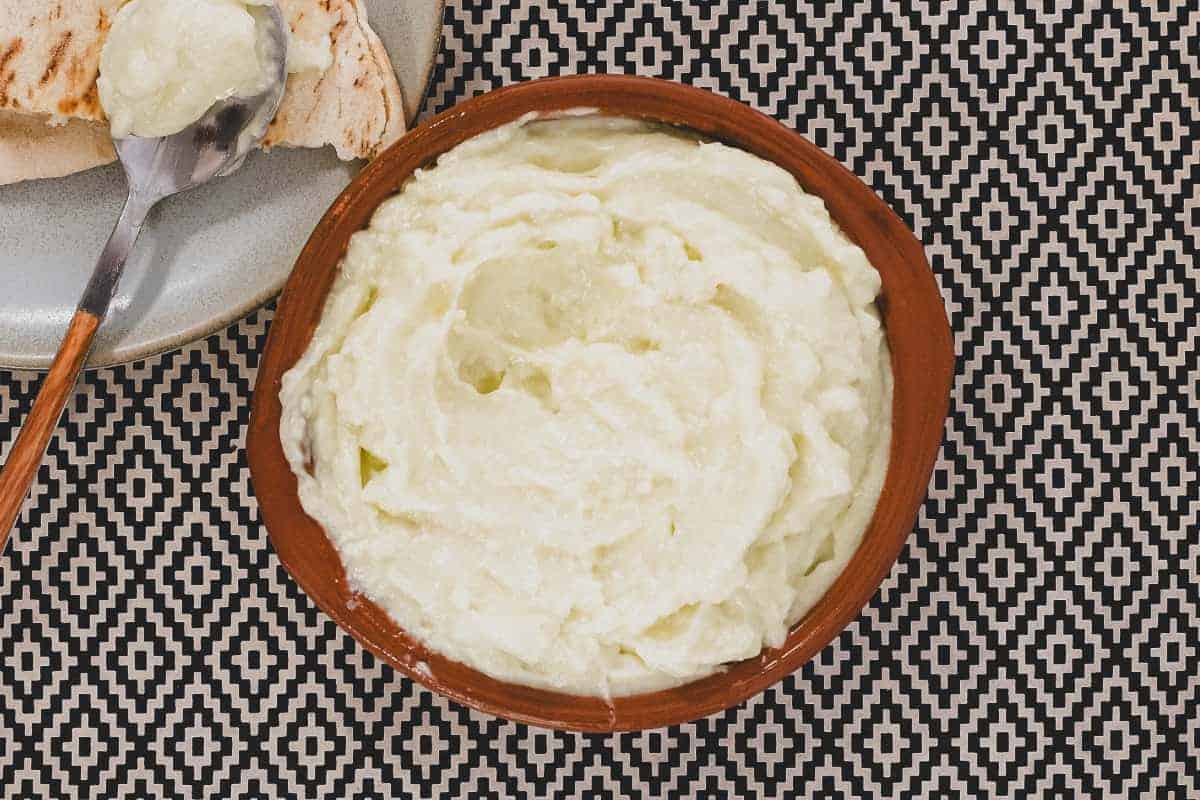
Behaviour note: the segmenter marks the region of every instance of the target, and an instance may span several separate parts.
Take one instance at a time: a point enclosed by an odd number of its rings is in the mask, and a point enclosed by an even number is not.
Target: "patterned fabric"
[[[572,796],[591,791],[624,796],[1200,796],[1200,543],[1200,383],[1197,378],[1200,200],[1200,14],[1195,3],[1155,0],[1122,9],[1100,2],[967,3],[793,2],[518,1],[451,3],[427,114],[497,85],[558,72],[619,71],[668,76],[737,97],[794,126],[871,184],[923,239],[951,315],[960,362],[945,446],[915,535],[870,607],[808,666],[742,707],[683,727],[610,737],[552,733],[488,717],[442,700],[379,663],[315,609],[278,564],[260,523],[241,446],[269,309],[178,353],[88,374],[64,421],[0,568],[0,789],[6,797],[230,797]],[[32,401],[36,375],[0,372],[0,442],[7,449]]]

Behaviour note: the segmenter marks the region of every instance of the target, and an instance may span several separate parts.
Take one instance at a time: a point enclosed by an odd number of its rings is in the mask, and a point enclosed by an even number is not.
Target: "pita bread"
[[[33,179],[59,177],[112,162],[116,157],[105,125],[81,120],[70,120],[66,124],[50,127],[45,117],[4,111],[0,111],[0,185]]]
[[[401,91],[390,61],[376,34],[370,29],[362,0],[277,0],[297,39],[330,47],[333,61],[328,70],[291,74],[278,116],[267,133],[264,146],[334,147],[342,159],[371,157],[401,136],[405,127]],[[70,119],[106,125],[96,88],[100,52],[112,19],[125,0],[0,0],[0,112],[17,112],[51,124]],[[47,127],[43,140],[30,125],[20,125],[20,143],[6,143],[0,150],[0,183],[67,173],[103,163],[103,148],[95,141],[96,131],[79,126]],[[11,154],[26,154],[52,163],[8,162]],[[0,131],[7,136],[14,123]]]
[[[291,75],[282,105],[264,142],[265,147],[280,145],[317,147],[332,143],[341,159],[372,157],[402,136],[406,128],[401,90],[389,57],[378,37],[370,27],[362,0],[278,0],[295,38],[307,42],[322,42],[327,35],[332,45],[333,63],[325,72],[310,71]]]

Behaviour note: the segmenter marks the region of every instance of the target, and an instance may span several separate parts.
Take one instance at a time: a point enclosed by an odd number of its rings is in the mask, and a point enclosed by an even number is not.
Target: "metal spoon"
[[[260,143],[282,100],[286,81],[287,27],[276,4],[249,6],[264,36],[264,54],[269,61],[270,85],[255,97],[234,97],[216,103],[195,123],[176,134],[160,138],[127,137],[113,142],[130,187],[124,208],[96,266],[32,408],[0,472],[0,554],[4,547],[99,327],[106,316],[128,256],[149,211],[161,200],[238,170],[248,153]]]

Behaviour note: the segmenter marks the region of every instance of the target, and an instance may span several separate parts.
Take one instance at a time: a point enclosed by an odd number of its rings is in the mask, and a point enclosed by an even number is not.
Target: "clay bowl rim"
[[[361,172],[327,211],[301,253],[279,301],[258,374],[247,446],[252,482],[269,535],[280,560],[313,601],[366,648],[415,681],[451,699],[499,717],[564,730],[607,732],[647,729],[691,721],[735,706],[792,674],[837,636],[870,600],[901,551],[919,513],[942,439],[953,372],[953,343],[943,301],[919,241],[882,200],[837,161],[787,127],[745,105],[712,93],[665,80],[625,76],[578,76],[523,82],[466,100],[410,132]],[[892,353],[894,387],[891,459],[879,504],[857,552],[823,598],[791,630],[785,644],[709,677],[672,689],[605,700],[569,695],[501,682],[426,649],[406,635],[376,604],[351,593],[339,557],[319,525],[304,513],[278,437],[280,379],[306,348],[350,235],[365,226],[376,207],[412,173],[463,140],[531,112],[549,113],[581,108],[677,124],[750,151],[789,170],[808,191],[823,198],[840,227],[863,248],[884,279],[881,307]]]

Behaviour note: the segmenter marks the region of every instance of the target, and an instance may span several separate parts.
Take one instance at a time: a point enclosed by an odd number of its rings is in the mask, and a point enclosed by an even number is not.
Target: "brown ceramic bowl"
[[[919,242],[882,200],[835,160],[785,126],[740,103],[700,90],[660,80],[619,76],[586,76],[537,80],[494,91],[464,102],[417,128],[364,169],[327,212],[301,254],[279,302],[258,377],[248,441],[249,464],[262,515],[279,558],[312,599],[359,642],[411,678],[455,700],[500,716],[556,728],[603,732],[656,727],[695,719],[738,704],[792,673],[828,643],[861,611],[889,570],[911,530],[924,496],[941,441],[953,368],[952,341],[942,299]],[[604,701],[503,683],[431,652],[409,637],[376,604],[352,594],[338,554],[319,525],[304,513],[297,496],[297,483],[284,456],[278,436],[280,379],[306,348],[351,235],[367,225],[375,209],[417,169],[468,138],[530,112],[549,112],[582,107],[685,126],[753,153],[788,169],[806,190],[823,198],[837,224],[862,248],[883,277],[882,311],[890,345],[895,379],[891,460],[879,504],[859,549],[823,599],[792,630],[784,645],[708,677],[674,689]]]

